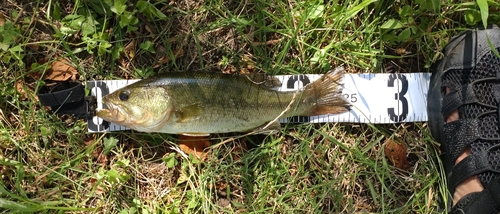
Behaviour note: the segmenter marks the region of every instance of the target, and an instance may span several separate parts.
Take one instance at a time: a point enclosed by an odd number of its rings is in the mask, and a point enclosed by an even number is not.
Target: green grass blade
[[[488,4],[488,0],[476,0],[477,4],[478,5],[480,10],[481,18],[484,28],[486,28],[488,24],[487,22],[488,22],[489,11]]]
[[[2,198],[0,198],[0,208],[9,209],[15,211],[34,212],[41,210],[39,206],[30,205],[26,205],[12,201]]]
[[[371,4],[378,1],[379,0],[364,0],[364,1],[357,5],[353,7],[348,10],[346,18],[349,19],[353,18],[355,16],[362,10]]]

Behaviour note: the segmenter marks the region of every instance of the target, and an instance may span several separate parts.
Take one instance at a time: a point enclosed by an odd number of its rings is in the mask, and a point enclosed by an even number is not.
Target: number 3
[[[394,87],[395,84],[394,84],[396,80],[399,80],[397,84],[397,89],[400,91],[397,93],[395,93],[395,100],[399,101],[401,104],[402,109],[398,108],[400,107],[399,103],[397,106],[397,110],[399,114],[396,114],[395,109],[396,108],[388,108],[388,112],[390,119],[396,122],[400,122],[406,119],[406,118],[408,114],[408,103],[407,98],[403,96],[407,93],[408,89],[408,82],[406,76],[402,74],[391,74],[389,77],[388,83],[388,87]],[[401,85],[398,83],[401,82]]]

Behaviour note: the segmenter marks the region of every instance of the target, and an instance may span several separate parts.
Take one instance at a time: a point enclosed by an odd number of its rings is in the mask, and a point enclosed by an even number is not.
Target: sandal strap
[[[450,83],[450,85],[444,83],[443,86],[446,87],[450,87],[451,91],[451,92],[444,95],[443,98],[442,104],[442,108],[441,112],[444,118],[445,118],[460,107],[465,104],[475,103],[479,101],[478,100],[474,91],[473,86],[472,84],[466,84],[459,87],[453,87]]]
[[[451,213],[466,213],[464,214],[471,213],[497,213],[500,209],[500,180],[492,180],[485,188],[483,191],[469,194],[461,198],[455,206],[451,209]]]
[[[494,171],[489,162],[488,159],[487,151],[480,151],[482,152],[477,152],[470,155],[465,158],[453,167],[450,180],[451,187],[454,189],[461,183],[468,178],[486,171]]]
[[[478,119],[459,119],[459,120],[444,124],[444,130],[445,142],[454,142],[453,146],[447,147],[452,151],[444,151],[450,154],[451,162],[454,163],[458,157],[465,149],[471,145],[471,143],[480,138],[479,122]]]
[[[496,73],[496,83],[493,85],[494,89],[493,93],[495,100],[498,104],[497,105],[497,113],[498,125],[500,128],[500,68]]]
[[[473,153],[466,157],[461,161],[453,167],[451,174],[450,182],[451,188],[455,189],[458,185],[470,177],[487,171],[495,173],[500,174],[500,170],[499,170],[493,166],[490,160],[491,154],[489,153],[496,151],[500,148],[500,144],[496,144],[484,150],[480,150]]]

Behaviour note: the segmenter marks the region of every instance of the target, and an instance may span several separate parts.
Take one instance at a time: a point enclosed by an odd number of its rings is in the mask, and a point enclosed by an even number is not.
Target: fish
[[[345,72],[344,68],[340,67],[325,73],[317,80],[295,91],[278,91],[274,88],[253,80],[247,76],[205,72],[169,72],[149,78],[144,79],[117,90],[103,97],[102,102],[107,107],[97,111],[97,116],[107,121],[142,132],[152,132],[187,135],[192,136],[205,136],[216,133],[250,132],[261,129],[280,129],[278,119],[294,116],[312,116],[342,113],[349,110],[350,105],[342,95],[343,86],[341,82]]]

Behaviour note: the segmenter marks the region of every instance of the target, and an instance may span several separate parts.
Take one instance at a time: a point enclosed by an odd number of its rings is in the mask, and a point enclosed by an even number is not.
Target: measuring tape
[[[333,122],[352,123],[392,123],[415,122],[427,121],[427,95],[431,73],[407,73],[403,74],[399,73],[368,73],[366,74],[345,74],[343,81],[344,86],[343,95],[352,106],[350,111],[334,115],[324,115],[307,117],[301,116],[281,119],[280,123],[329,123]],[[139,80],[104,80],[100,81],[88,81],[85,86],[90,89],[91,95],[96,97],[98,110],[103,108],[102,97],[113,92],[118,89],[138,81]],[[294,91],[316,80],[322,76],[321,74],[305,74],[301,75],[279,75],[275,77],[281,81],[282,85],[277,91]],[[96,116],[88,120],[88,132],[93,133],[100,132],[128,130],[128,128],[107,122]]]

